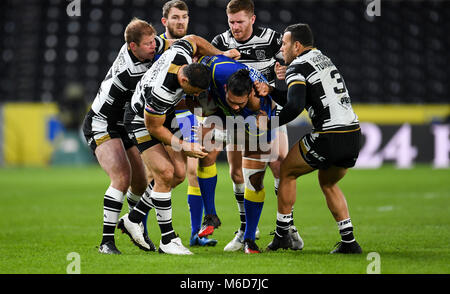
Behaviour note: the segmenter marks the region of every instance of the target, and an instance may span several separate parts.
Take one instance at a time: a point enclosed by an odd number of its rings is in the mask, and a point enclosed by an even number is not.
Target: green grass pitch
[[[116,230],[116,244],[123,254],[119,256],[107,256],[99,254],[96,247],[101,240],[103,194],[109,184],[107,176],[98,166],[79,167],[25,168],[0,168],[0,273],[64,274],[71,260],[66,259],[69,253],[76,252],[80,257],[80,269],[82,274],[94,273],[223,274],[252,274],[353,273],[364,274],[372,260],[368,256],[369,251],[379,253],[381,273],[436,274],[450,274],[450,170],[436,170],[424,165],[406,170],[399,170],[389,166],[374,170],[351,169],[340,185],[346,196],[355,230],[355,235],[363,249],[363,255],[351,256],[333,255],[327,254],[340,239],[335,222],[327,208],[317,183],[317,173],[312,173],[298,180],[298,195],[294,214],[295,222],[305,243],[303,251],[280,251],[248,256],[241,252],[227,253],[222,248],[230,241],[239,225],[239,217],[227,165],[218,164],[219,178],[216,197],[217,210],[223,224],[213,235],[219,242],[216,247],[192,248],[194,256],[172,256],[141,251],[131,243],[128,237]],[[256,243],[264,250],[273,237],[268,234],[275,228],[276,206],[272,173],[268,172],[265,179],[266,199],[259,226],[262,238]],[[188,245],[190,224],[186,193],[187,187],[186,182],[173,191],[173,223],[184,244]],[[149,216],[150,238],[159,246],[159,232],[154,213]],[[128,210],[125,203],[122,214]]]

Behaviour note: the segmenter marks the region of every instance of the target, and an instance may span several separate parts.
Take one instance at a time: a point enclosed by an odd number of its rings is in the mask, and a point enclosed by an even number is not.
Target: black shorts
[[[332,166],[347,168],[350,168],[354,166],[358,157],[361,146],[361,132],[359,128],[355,130],[344,132],[327,132],[311,133],[304,136],[300,139],[299,144],[300,152],[305,162],[315,169],[326,169]]]
[[[124,126],[115,122],[109,122],[101,117],[95,114],[91,109],[86,116],[83,123],[83,132],[86,140],[91,149],[95,152],[95,150],[98,146],[107,141],[114,138],[119,138],[122,140],[125,150],[129,149],[135,145],[129,137],[127,132]]]
[[[163,144],[161,141],[151,136],[147,129],[145,125],[144,119],[138,116],[134,113],[130,107],[126,108],[124,119],[125,128],[128,133],[128,135],[137,147],[140,153],[142,153],[146,150],[158,144]],[[181,139],[182,137],[180,129],[174,112],[167,114],[164,125],[170,132],[176,136]]]

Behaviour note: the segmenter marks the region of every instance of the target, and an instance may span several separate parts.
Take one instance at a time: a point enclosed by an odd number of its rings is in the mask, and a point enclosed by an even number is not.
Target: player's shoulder
[[[194,52],[194,45],[187,39],[179,39],[174,42],[170,48],[170,49],[179,53],[185,53],[189,55],[192,55]]]
[[[137,67],[143,63],[141,62],[129,52],[128,45],[126,42],[121,48],[119,52],[117,57],[113,63],[112,67],[112,71],[113,75],[117,76],[125,72],[130,72],[132,73],[138,71]]]
[[[263,27],[259,26],[255,28],[254,35],[261,39],[265,40],[267,42],[281,46],[282,38],[282,34],[269,27]]]
[[[279,37],[283,35],[271,28],[267,27],[257,26],[256,28],[255,26],[255,30],[254,34],[259,37],[261,38],[265,38],[267,39],[272,37],[273,36]]]
[[[211,44],[212,44],[220,50],[224,50],[228,49],[233,42],[234,38],[232,35],[231,31],[229,29],[224,32],[217,35],[212,39]]]
[[[286,70],[286,77],[290,77],[295,75],[300,74],[305,77],[309,77],[312,73],[316,72],[315,64],[318,63],[318,59],[326,58],[319,49],[314,48],[304,52],[295,58],[289,65]]]

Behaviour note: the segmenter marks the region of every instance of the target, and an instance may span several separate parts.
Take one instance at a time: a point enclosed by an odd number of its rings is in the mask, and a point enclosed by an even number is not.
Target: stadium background
[[[368,143],[358,166],[375,168],[385,162],[393,161],[400,167],[409,167],[415,162],[430,162],[439,167],[448,167],[448,118],[450,113],[448,79],[450,75],[449,58],[450,3],[446,1],[297,1],[285,0],[279,1],[257,0],[256,5],[256,24],[269,27],[282,32],[287,25],[298,22],[309,22],[315,35],[317,47],[330,56],[344,76],[354,107],[362,122],[371,124],[362,128]],[[79,126],[105,75],[123,42],[123,30],[133,15],[152,22],[159,33],[164,31],[160,21],[163,1],[127,0],[83,0],[79,1],[53,0],[1,1],[1,38],[0,75],[1,131],[0,164],[12,165],[84,164],[94,160],[79,135]],[[228,28],[224,10],[228,0],[207,0],[187,1],[190,8],[190,24],[188,32],[200,35],[209,40]],[[302,117],[289,125],[291,143],[309,128],[308,119]]]

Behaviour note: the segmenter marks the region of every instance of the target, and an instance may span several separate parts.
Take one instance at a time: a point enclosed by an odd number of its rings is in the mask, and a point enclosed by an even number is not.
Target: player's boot
[[[235,237],[224,247],[224,251],[233,252],[238,251],[242,249],[244,245],[244,241],[243,236],[244,236],[244,232],[240,230],[239,230],[235,232]]]
[[[141,249],[145,251],[150,251],[150,247],[149,245],[145,240],[143,236],[143,229],[142,224],[134,223],[129,220],[128,215],[129,214],[125,214],[121,219],[120,217],[117,227],[118,228],[123,232],[121,233],[126,233],[131,239],[132,242]]]
[[[216,245],[218,241],[214,239],[209,239],[206,237],[200,238],[197,233],[196,235],[191,236],[190,243],[189,247],[196,246],[216,246]]]
[[[289,233],[280,237],[274,232],[274,237],[271,243],[269,243],[266,250],[269,251],[275,251],[281,248],[282,249],[288,249],[293,247],[293,244],[292,239]]]
[[[158,251],[159,253],[163,253],[177,255],[191,255],[193,254],[190,250],[183,246],[183,245],[180,238],[179,237],[172,239],[169,243],[164,245],[160,240],[160,245]]]
[[[149,251],[155,252],[156,251],[156,247],[150,238],[149,239],[148,232],[147,234],[144,230],[143,237],[145,241],[149,246]]]
[[[122,253],[116,248],[115,243],[112,239],[112,241],[108,241],[104,243],[99,246],[99,253],[106,254],[112,254],[110,255],[116,254],[118,255]]]
[[[292,225],[289,229],[289,233],[288,233],[290,236],[292,241],[292,245],[290,248],[293,250],[302,250],[304,246],[304,243],[298,232],[297,228],[296,227]]]
[[[244,253],[249,254],[254,254],[261,253],[260,249],[259,248],[255,242],[254,240],[249,239],[245,239],[244,242]]]
[[[198,236],[201,238],[213,234],[214,230],[214,229],[218,228],[221,224],[220,220],[217,215],[205,215],[204,220],[202,224],[202,226],[199,232],[198,231]]]
[[[359,244],[355,241],[348,243],[340,241],[341,242],[336,243],[335,247],[337,247],[332,251],[329,253],[333,254],[337,253],[348,254],[360,254],[362,253],[362,249]]]

